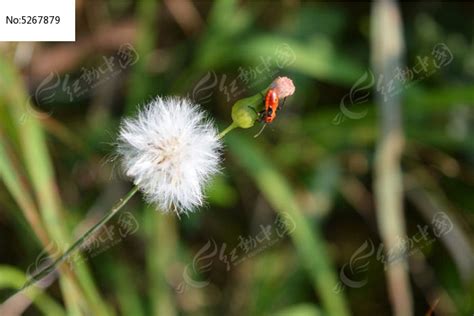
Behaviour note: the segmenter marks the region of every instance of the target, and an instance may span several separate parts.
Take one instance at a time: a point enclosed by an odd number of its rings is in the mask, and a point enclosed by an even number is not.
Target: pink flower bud
[[[274,89],[280,99],[283,98],[293,95],[295,91],[295,87],[292,80],[287,77],[278,77],[271,83],[270,88]]]

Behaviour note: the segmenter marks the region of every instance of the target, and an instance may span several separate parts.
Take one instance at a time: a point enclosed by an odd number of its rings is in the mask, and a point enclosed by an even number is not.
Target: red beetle
[[[279,106],[279,98],[275,90],[273,89],[269,89],[266,94],[265,99],[265,109],[261,111],[258,113],[259,117],[259,121],[264,122],[265,122],[264,126],[262,128],[254,137],[258,137],[262,132],[268,123],[272,123],[273,121],[276,117],[277,112],[280,110],[283,105],[286,98],[284,100],[282,106]]]
[[[279,109],[279,99],[275,90],[273,89],[269,89],[265,97],[265,108],[261,113],[260,120],[265,122],[266,123],[270,123],[276,118],[276,114]]]

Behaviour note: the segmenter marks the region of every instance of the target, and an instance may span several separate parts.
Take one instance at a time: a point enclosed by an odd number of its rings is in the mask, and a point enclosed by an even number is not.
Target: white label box
[[[41,42],[56,42],[60,41],[69,42],[75,41],[75,0],[0,0],[0,41],[18,42],[22,41]]]

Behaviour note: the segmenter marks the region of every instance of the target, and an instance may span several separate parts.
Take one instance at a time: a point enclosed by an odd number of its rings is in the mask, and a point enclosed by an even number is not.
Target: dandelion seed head
[[[204,189],[211,177],[219,171],[220,155],[222,144],[219,139],[217,129],[212,121],[208,119],[200,107],[187,99],[175,97],[163,98],[158,97],[140,111],[136,117],[124,120],[121,125],[118,140],[118,152],[125,172],[141,190],[147,200],[165,212],[173,210],[178,214],[193,211],[204,203]]]

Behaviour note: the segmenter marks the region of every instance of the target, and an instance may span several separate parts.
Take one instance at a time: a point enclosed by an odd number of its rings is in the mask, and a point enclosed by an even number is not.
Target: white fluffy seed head
[[[118,152],[126,173],[140,189],[148,201],[157,205],[159,209],[165,212],[172,210],[178,214],[192,211],[203,205],[205,185],[215,173],[219,171],[220,157],[222,145],[219,139],[217,129],[214,124],[197,105],[186,99],[175,97],[162,98],[158,97],[149,104],[134,118],[124,120],[121,124],[118,141]]]

